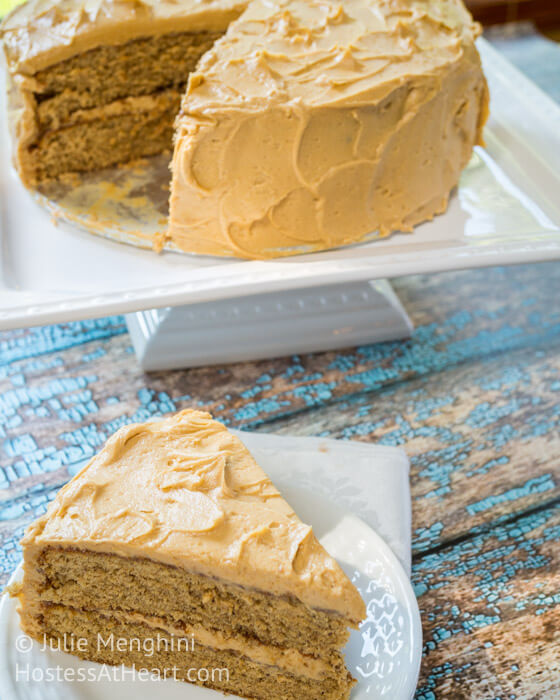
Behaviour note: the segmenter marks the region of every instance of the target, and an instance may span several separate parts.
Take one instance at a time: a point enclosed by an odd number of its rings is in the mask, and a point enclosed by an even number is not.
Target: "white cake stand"
[[[148,176],[142,167],[120,169],[108,178],[106,172],[54,192],[45,192],[37,203],[23,187],[9,163],[6,119],[0,133],[0,330],[125,314],[139,362],[146,371],[214,364],[330,349],[403,338],[411,334],[412,324],[386,279],[404,275],[560,259],[560,108],[483,40],[478,43],[491,94],[491,115],[485,131],[486,148],[477,148],[444,215],[416,228],[413,234],[402,234],[336,250],[269,261],[246,261],[180,254],[170,249],[158,256],[149,248],[155,232],[165,230],[169,175],[167,158],[156,159]]]
[[[372,282],[361,282],[263,294],[212,302],[138,312],[125,316],[139,362],[145,371],[220,364],[336,349],[370,343],[400,339],[410,336],[414,326],[389,283],[385,279]]]
[[[236,294],[234,286],[225,298],[139,311],[125,316],[140,366],[146,371],[211,365],[336,349],[349,346],[404,338],[411,335],[413,325],[387,280],[355,281],[351,279],[342,283],[277,289],[249,294]],[[111,169],[47,185],[35,197],[41,205],[64,223],[108,239],[131,245],[138,249],[149,249],[166,226],[169,174],[169,155],[161,155],[136,165]],[[239,261],[184,254],[167,244],[162,257],[172,258],[178,265],[215,265],[218,272],[243,263]],[[153,251],[145,251],[149,255],[159,258]]]

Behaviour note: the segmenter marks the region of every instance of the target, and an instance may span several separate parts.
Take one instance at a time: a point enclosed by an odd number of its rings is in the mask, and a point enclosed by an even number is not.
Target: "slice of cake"
[[[240,0],[144,0],[137,2],[122,0],[103,0],[91,3],[80,0],[30,0],[10,13],[1,27],[11,83],[9,101],[16,145],[15,162],[24,184],[32,186],[65,174],[99,169],[141,157],[153,155],[172,148],[173,126],[188,77],[200,57],[225,31],[231,21],[241,13],[247,3]]]
[[[157,670],[161,677],[173,677],[249,698],[276,700],[348,698],[353,682],[340,651],[348,637],[348,627],[356,628],[365,615],[364,602],[343,571],[318,542],[310,527],[301,522],[238,438],[205,413],[188,410],[165,420],[122,428],[107,443],[100,453],[61,490],[45,515],[29,527],[24,538],[24,579],[19,593],[22,630],[41,642],[46,639],[88,660]],[[85,641],[69,645],[69,639]]]

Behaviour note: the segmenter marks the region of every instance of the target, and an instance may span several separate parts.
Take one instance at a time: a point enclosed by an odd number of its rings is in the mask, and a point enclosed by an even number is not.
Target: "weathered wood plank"
[[[323,435],[340,438],[371,441],[406,447],[412,463],[414,549],[423,550],[462,536],[487,523],[548,503],[560,494],[560,354],[555,349],[512,352],[492,357],[483,362],[461,365],[440,374],[436,383],[422,378],[400,383],[375,394],[362,395],[264,425],[260,428],[288,434]],[[52,431],[53,418],[40,415],[41,403],[26,420],[27,433],[4,441],[4,451],[12,456],[12,463],[3,470],[8,477],[15,475],[8,492],[8,478],[0,494],[0,503],[14,513],[13,499],[34,489],[35,498],[66,481],[72,464],[95,453],[106,435],[90,422],[91,412],[81,413],[74,405],[102,404],[93,414],[103,413],[108,423],[118,424],[123,403],[101,402],[84,384],[59,376],[48,384],[49,391],[41,384],[48,407],[56,407],[58,426],[76,419],[79,427],[65,430],[53,440]],[[168,398],[145,394],[150,403],[138,409],[140,420],[153,412],[174,410]],[[66,389],[62,399],[54,393],[57,388]],[[123,381],[127,381],[126,368],[122,367]]]
[[[73,465],[92,455],[112,432],[123,423],[193,405],[207,408],[230,424],[285,429],[291,432],[322,433],[327,421],[333,435],[405,442],[414,459],[416,547],[428,547],[479,523],[553,497],[557,486],[543,456],[535,471],[531,471],[532,454],[526,443],[531,431],[522,427],[512,444],[526,478],[510,487],[521,487],[518,498],[508,497],[513,469],[498,444],[507,438],[508,411],[514,411],[516,421],[533,420],[534,445],[543,455],[556,449],[555,420],[545,421],[545,411],[554,410],[555,358],[540,379],[538,365],[524,389],[523,371],[512,358],[504,384],[499,413],[477,433],[477,412],[486,412],[485,404],[494,401],[494,389],[480,385],[488,370],[468,375],[468,367],[479,367],[478,360],[492,357],[507,348],[547,348],[553,355],[560,344],[560,315],[547,300],[560,279],[557,265],[488,270],[483,280],[479,271],[399,281],[399,291],[413,311],[418,327],[413,340],[329,354],[145,376],[138,370],[123,325],[117,318],[3,335],[0,346],[5,361],[0,373],[0,524],[0,538],[11,548],[14,536],[9,534],[12,518],[33,519],[49,491],[65,482]],[[524,293],[521,314],[494,294],[490,302],[485,299],[499,282],[509,295]],[[443,391],[433,397],[423,385],[425,377],[436,372]],[[507,395],[518,372],[522,395],[515,406]],[[481,478],[472,478],[464,493],[458,479],[470,469]],[[532,394],[548,396],[542,406],[532,405]],[[308,417],[308,407],[333,406]],[[476,507],[477,482],[486,483]],[[397,400],[390,392],[396,391],[401,398],[398,411],[391,408]],[[497,503],[482,500],[498,494],[503,498]],[[38,340],[42,339],[43,354],[37,358]],[[458,305],[469,303],[471,311],[460,311]],[[487,306],[485,313],[474,313],[477,306]],[[37,507],[25,496],[32,491]],[[464,499],[453,500],[453,493],[463,493]],[[292,417],[275,423],[281,413]],[[343,398],[350,407],[341,413]],[[407,432],[403,419],[414,425]],[[477,511],[469,515],[466,505]]]
[[[494,301],[492,314],[475,314],[473,310],[491,290],[472,283],[464,299],[465,277],[443,280],[401,280],[400,296],[410,296],[418,329],[412,342],[304,358],[144,376],[137,370],[122,323],[116,318],[97,325],[49,328],[45,352],[37,356],[34,332],[4,336],[0,351],[12,353],[0,375],[2,442],[0,496],[0,578],[3,583],[20,558],[17,542],[25,525],[42,510],[77,462],[92,454],[119,424],[194,404],[205,406],[234,425],[260,425],[260,429],[303,434],[321,434],[406,445],[413,462],[415,556],[413,578],[423,611],[426,651],[418,698],[546,697],[557,676],[542,667],[551,663],[551,631],[557,623],[557,599],[546,595],[555,585],[546,571],[557,564],[552,520],[539,525],[547,541],[529,550],[523,540],[526,528],[499,522],[558,497],[558,346],[560,342],[556,314],[546,300],[550,279],[540,282],[527,267],[523,279],[540,290],[520,316],[509,303]],[[506,575],[507,591],[490,601],[494,578],[483,589],[485,565],[495,578]],[[531,642],[539,647],[541,659],[529,663]],[[523,645],[523,666],[516,657],[516,646]],[[524,577],[532,566],[540,571],[537,578]],[[508,596],[525,611],[507,608]],[[448,295],[440,306],[435,301],[446,287]],[[542,601],[547,613],[537,614],[536,602]],[[472,310],[465,314],[458,305],[469,302]],[[453,283],[464,291],[451,297]],[[528,556],[525,562],[517,559],[517,549]],[[493,283],[497,276],[510,271],[492,271]]]
[[[77,324],[3,335],[0,341],[0,361],[11,363],[5,375],[10,389],[9,373],[21,374],[19,363],[26,363],[40,346],[53,353],[63,347],[66,372],[77,376],[99,370],[100,374],[93,383],[107,393],[115,386],[123,403],[140,408],[137,392],[146,388],[157,394],[164,392],[173,402],[199,401],[233,424],[251,426],[353,394],[375,390],[415,376],[423,376],[506,350],[560,344],[560,310],[549,301],[560,294],[560,266],[552,264],[503,269],[498,268],[399,280],[394,284],[417,326],[413,339],[405,342],[385,343],[344,351],[211,368],[153,374],[144,377],[134,369],[127,335],[94,341],[95,335],[122,334],[124,329],[117,319],[105,320],[102,328],[90,327],[81,335]],[[111,360],[91,363],[86,360],[96,351],[111,353]],[[122,380],[123,367],[128,379],[134,379],[133,387]],[[86,353],[80,343],[83,338],[92,350]]]
[[[551,699],[560,697],[560,593],[559,580],[560,560],[560,504],[531,514],[431,554],[421,554],[414,557],[412,577],[421,609],[424,637],[424,656],[416,699],[421,700],[448,698],[455,700]]]
[[[414,547],[418,552],[466,535],[485,525],[554,501],[560,494],[560,352],[552,349],[504,353],[479,363],[463,365],[441,373],[436,381],[417,379],[388,388],[374,395],[363,395],[300,415],[278,420],[271,426],[275,432],[305,435],[314,434],[404,447],[411,459]]]

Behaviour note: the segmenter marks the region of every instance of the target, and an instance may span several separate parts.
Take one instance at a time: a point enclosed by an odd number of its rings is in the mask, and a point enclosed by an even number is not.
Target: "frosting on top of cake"
[[[237,584],[282,595],[292,595],[311,607],[334,611],[357,623],[366,615],[363,601],[340,567],[319,543],[310,527],[302,523],[239,439],[208,414],[187,410],[162,421],[131,425],[120,429],[82,471],[61,490],[45,515],[29,528],[22,542],[25,548],[51,546],[74,547],[129,556],[146,557]]]
[[[453,63],[461,58],[465,43],[471,43],[480,31],[462,3],[454,0],[260,0],[253,0],[242,16],[201,60],[196,72],[191,75],[184,106],[186,113],[211,116],[213,110],[239,106],[256,109],[276,103],[299,102],[305,105],[369,105],[388,91],[397,80],[404,80]]]
[[[459,0],[256,0],[203,57],[190,79],[177,123],[169,238],[182,249],[209,254],[262,258],[279,256],[281,248],[307,247],[310,251],[354,242],[373,231],[411,230],[413,225],[445,208],[448,195],[469,158],[486,117],[486,87],[474,41],[480,29]]]
[[[101,46],[119,44],[139,37],[186,31],[225,31],[231,21],[241,14],[247,4],[247,0],[29,0],[24,4],[17,7],[6,17],[1,26],[7,57],[11,70],[29,74],[88,50]]]

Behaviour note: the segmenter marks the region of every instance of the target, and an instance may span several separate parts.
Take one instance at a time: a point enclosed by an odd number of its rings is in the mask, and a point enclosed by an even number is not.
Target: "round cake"
[[[16,164],[24,183],[31,187],[68,173],[95,170],[174,148],[167,240],[185,252],[261,259],[333,248],[396,231],[406,231],[446,210],[449,197],[481,136],[488,111],[488,92],[475,42],[479,29],[460,0],[258,0],[243,2],[232,0],[125,1],[32,0],[10,14],[2,29],[12,87],[10,93],[15,126]]]

